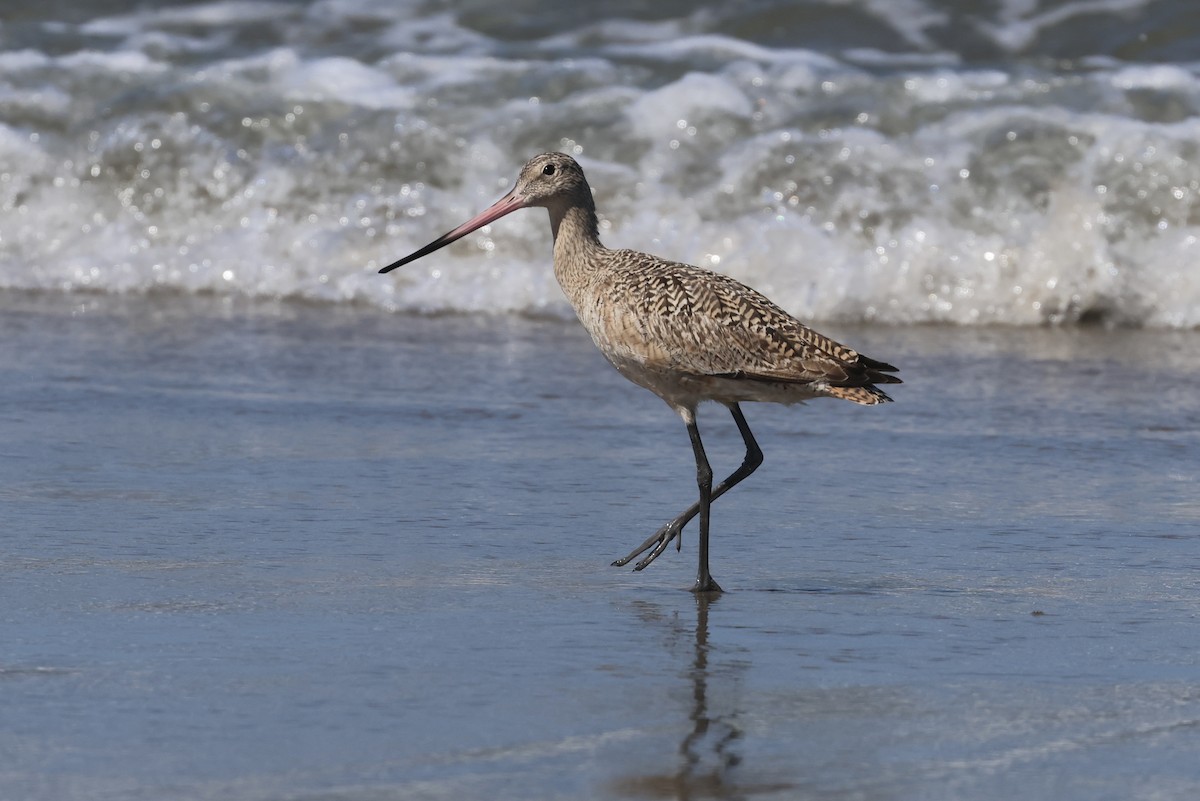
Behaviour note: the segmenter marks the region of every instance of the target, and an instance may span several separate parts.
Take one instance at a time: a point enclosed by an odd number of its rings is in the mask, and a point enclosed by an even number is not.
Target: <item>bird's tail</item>
[[[843,387],[831,386],[826,391],[829,396],[847,400],[864,405],[874,405],[894,400],[884,392],[873,385],[860,386]]]
[[[858,354],[858,364],[866,368],[867,374],[872,382],[879,383],[903,383],[899,377],[888,374],[898,372],[898,368],[890,364]]]
[[[865,405],[873,405],[892,401],[891,397],[873,384],[893,384],[904,383],[898,376],[892,374],[899,370],[893,365],[858,354],[854,366],[858,368],[853,382],[847,381],[845,386],[830,386],[827,391],[832,396]]]

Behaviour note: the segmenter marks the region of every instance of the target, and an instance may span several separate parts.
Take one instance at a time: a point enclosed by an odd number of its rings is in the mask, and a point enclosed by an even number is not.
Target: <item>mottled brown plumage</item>
[[[601,245],[592,193],[577,162],[563,153],[546,153],[529,160],[512,191],[489,209],[411,255],[380,270],[385,273],[429,253],[510,212],[533,205],[548,208],[554,239],[554,270],[561,287],[596,345],[623,376],[659,395],[680,414],[688,428],[696,458],[700,499],[614,565],[624,565],[647,550],[651,552],[634,567],[639,571],[657,558],[695,515],[700,514],[700,563],[695,592],[721,591],[708,570],[709,506],[715,499],[751,473],[763,459],[738,404],[746,400],[790,404],[825,395],[869,406],[892,400],[875,384],[900,383],[894,366],[868,358],[812,330],[758,292],[725,275],[631,250],[611,250]],[[715,487],[695,420],[696,405],[708,399],[729,407],[748,451],[741,467]]]

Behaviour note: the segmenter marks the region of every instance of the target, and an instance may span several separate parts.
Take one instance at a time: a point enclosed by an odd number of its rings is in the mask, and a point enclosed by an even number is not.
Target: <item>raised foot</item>
[[[624,566],[644,552],[650,550],[649,554],[634,566],[634,571],[641,571],[651,563],[666,550],[672,540],[681,535],[683,524],[677,518],[662,527],[628,555],[612,562],[612,566]]]

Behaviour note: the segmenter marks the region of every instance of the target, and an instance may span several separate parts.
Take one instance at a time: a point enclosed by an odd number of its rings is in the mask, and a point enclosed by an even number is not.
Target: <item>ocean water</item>
[[[602,14],[582,4],[235,0],[207,3],[7,0],[0,15],[0,799],[730,799],[1194,799],[1200,787],[1200,272],[1194,263],[1200,231],[1200,19],[1187,1],[607,3]],[[610,370],[574,320],[550,273],[550,235],[542,212],[521,212],[388,277],[375,272],[495,201],[528,156],[550,148],[575,154],[594,185],[605,241],[715,268],[751,283],[827,334],[902,368],[895,404],[745,408],[767,458],[762,469],[714,506],[713,573],[728,592],[714,600],[693,598],[694,531],[641,574],[609,566],[695,497],[687,433],[669,408]],[[741,438],[718,406],[699,415],[716,473],[741,461]]]
[[[506,220],[441,257],[382,282],[373,271],[482,209],[509,188],[520,165],[534,153],[557,148],[579,156],[594,186],[607,242],[719,268],[762,289],[807,320],[1026,325],[1085,320],[1179,328],[1200,326],[1200,274],[1192,266],[1198,252],[1200,23],[1186,0],[928,2],[605,3],[606,11],[557,3],[221,0],[205,3],[38,2],[7,0],[0,40],[0,287],[12,289],[209,292],[224,296],[354,302],[405,311],[483,311],[570,315],[546,268],[549,234],[540,212]]]

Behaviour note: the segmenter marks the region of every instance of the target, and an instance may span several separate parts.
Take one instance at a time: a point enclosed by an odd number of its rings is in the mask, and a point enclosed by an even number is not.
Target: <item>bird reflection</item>
[[[709,610],[720,601],[720,595],[699,593],[695,595],[696,618],[690,668],[683,673],[690,678],[692,693],[689,714],[691,729],[679,744],[677,768],[673,772],[628,777],[618,781],[616,789],[620,794],[631,797],[676,799],[683,801],[690,799],[740,799],[768,789],[764,786],[749,786],[736,782],[736,769],[741,762],[738,745],[743,735],[737,721],[738,711],[734,709],[714,715],[710,709],[709,688],[714,675],[709,659]],[[640,609],[641,616],[649,622],[661,624],[666,620],[680,636],[687,632],[677,617],[673,620],[665,619],[657,607],[646,605]]]
[[[691,711],[693,729],[680,745],[681,767],[676,776],[675,798],[686,799],[695,797],[732,799],[741,797],[731,780],[731,773],[741,760],[734,746],[743,734],[732,715],[710,716],[707,696],[709,677],[708,617],[710,605],[716,603],[718,597],[698,593],[696,599],[697,609],[694,658],[690,673],[693,684],[693,703]]]

